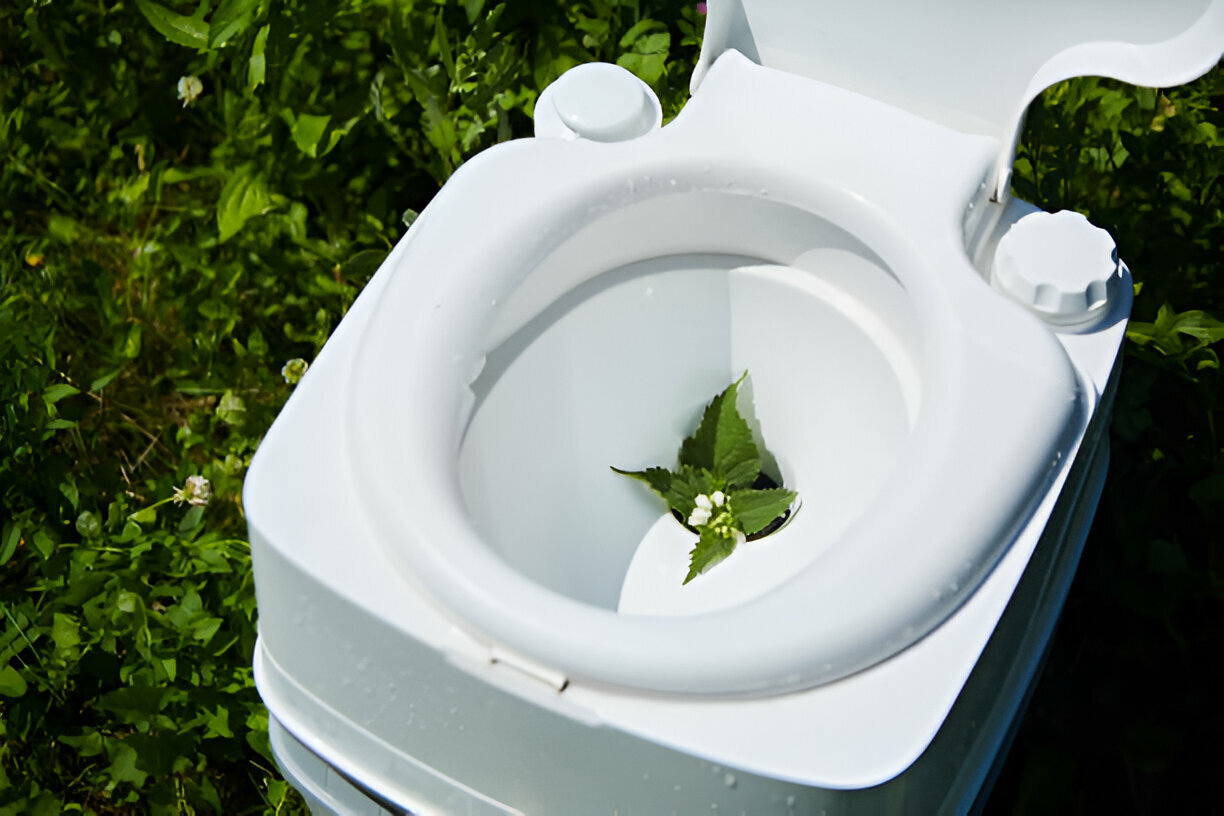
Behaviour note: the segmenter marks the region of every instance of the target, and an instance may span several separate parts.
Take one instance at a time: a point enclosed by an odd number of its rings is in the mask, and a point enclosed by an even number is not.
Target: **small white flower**
[[[734,529],[734,536],[737,546],[744,544],[746,541],[746,536],[744,532],[738,529]]]
[[[295,384],[299,382],[309,368],[309,364],[303,358],[295,358],[286,362],[282,368],[281,373],[286,383],[291,384]]]
[[[710,511],[713,506],[711,498],[704,494],[700,494],[695,497],[694,502],[695,505],[703,510]]]
[[[691,527],[698,527],[704,525],[709,522],[711,514],[709,509],[698,506],[693,510],[688,519],[688,525]]]
[[[710,495],[710,499],[715,507],[722,507],[726,499],[725,494],[721,491],[716,491]]]
[[[195,75],[188,75],[180,78],[177,84],[177,94],[179,99],[183,101],[183,107],[188,106],[198,98],[203,91],[203,85],[201,80]]]
[[[176,490],[173,498],[176,503],[187,503],[194,506],[206,506],[211,498],[211,484],[207,478],[197,475],[187,477],[185,486]]]

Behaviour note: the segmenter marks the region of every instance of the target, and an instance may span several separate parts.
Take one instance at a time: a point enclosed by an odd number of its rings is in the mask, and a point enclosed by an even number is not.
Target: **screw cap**
[[[1051,323],[1061,325],[1086,323],[1103,315],[1120,278],[1120,266],[1114,241],[1108,232],[1092,225],[1082,214],[1066,210],[1055,213],[1034,212],[1018,220],[999,241],[992,268],[992,285]]]

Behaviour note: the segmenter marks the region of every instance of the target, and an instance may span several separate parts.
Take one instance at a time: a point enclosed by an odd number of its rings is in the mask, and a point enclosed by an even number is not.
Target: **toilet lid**
[[[1018,3],[995,0],[857,0],[853,4],[831,0],[710,0],[702,52],[691,82],[695,93],[709,67],[723,51],[734,49],[764,66],[803,75],[867,95],[962,131],[999,138],[1002,148],[996,172],[996,190],[1005,191],[1021,119],[1029,103],[1049,85],[1076,76],[1099,75],[1149,87],[1166,87],[1191,81],[1212,68],[1224,52],[1224,0],[1024,0]]]

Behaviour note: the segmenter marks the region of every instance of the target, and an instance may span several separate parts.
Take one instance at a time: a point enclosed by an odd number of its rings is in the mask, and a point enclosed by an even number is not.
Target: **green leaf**
[[[370,278],[386,258],[388,253],[380,249],[376,250],[371,249],[358,252],[345,261],[341,268],[341,276],[347,281],[364,282]]]
[[[61,383],[47,387],[43,392],[43,396],[44,402],[48,405],[52,405],[67,397],[80,393],[78,389],[73,386],[68,384]]]
[[[69,615],[61,613],[54,613],[51,633],[52,639],[58,648],[67,649],[76,646],[80,643],[79,627],[74,618]]]
[[[14,555],[21,539],[21,527],[16,524],[5,524],[3,528],[3,534],[0,538],[0,566],[6,564]]]
[[[26,693],[27,687],[27,683],[18,671],[11,666],[6,664],[3,669],[0,669],[0,695],[11,697],[21,697]]]
[[[222,0],[221,4],[213,14],[209,26],[209,44],[212,48],[221,46],[245,29],[250,23],[251,18],[258,5],[259,0]]]
[[[186,533],[192,531],[201,523],[204,511],[203,506],[191,506],[184,515],[178,526],[179,533]]]
[[[726,538],[719,536],[708,530],[704,530],[697,544],[690,554],[690,568],[683,583],[687,584],[697,576],[705,572],[729,556],[736,547],[736,542],[734,538]]]
[[[620,39],[619,44],[621,48],[628,48],[634,45],[639,39],[647,36],[648,32],[662,28],[666,31],[666,27],[654,20],[649,18],[643,18],[630,28]]]
[[[44,530],[40,529],[35,531],[31,538],[31,542],[34,547],[45,560],[50,558],[55,549],[56,545],[55,540]]]
[[[152,524],[156,519],[157,513],[156,508],[151,506],[142,509],[131,514],[130,519],[141,524]]]
[[[483,8],[485,0],[464,0],[464,4],[468,25],[474,24],[480,13]]]
[[[256,36],[250,57],[248,61],[247,90],[252,91],[257,87],[265,82],[266,76],[266,61],[265,52],[270,26],[265,24],[260,29]]]
[[[81,512],[76,519],[75,526],[77,530],[84,538],[89,539],[96,538],[102,534],[102,524],[97,514],[87,510]]]
[[[152,26],[168,40],[177,44],[202,50],[208,48],[209,26],[201,19],[178,14],[151,0],[135,0],[136,5]]]
[[[737,389],[747,375],[746,371],[739,379],[711,401],[705,410],[697,431],[682,443],[679,462],[710,471],[716,480],[723,480],[728,487],[751,485],[760,471],[761,459],[748,425],[736,408]]]
[[[133,323],[128,329],[120,352],[122,356],[129,359],[133,359],[139,356],[141,348],[141,343],[143,330],[143,326],[138,323]]]
[[[299,114],[295,119],[290,112],[286,117],[290,122],[292,138],[299,149],[308,156],[316,158],[318,145],[331,119],[330,115]]]
[[[714,489],[712,476],[708,471],[683,464],[677,471],[673,472],[661,467],[654,467],[641,471],[631,472],[612,467],[613,472],[644,482],[667,503],[668,508],[687,518],[695,507],[694,500],[698,494],[710,494]]]
[[[103,374],[93,380],[90,384],[88,390],[91,392],[97,392],[103,389],[121,373],[123,369],[119,367]]]
[[[58,741],[75,749],[84,757],[96,756],[102,753],[104,749],[104,744],[102,736],[99,732],[88,727],[82,735],[61,735],[57,737]]]
[[[676,511],[686,520],[695,508],[694,500],[698,494],[708,494],[714,491],[714,479],[708,470],[694,467],[690,465],[682,465],[673,475],[668,491],[664,498],[668,503],[670,508]]]
[[[272,205],[264,178],[256,172],[250,163],[238,168],[223,188],[217,206],[217,219],[220,236],[220,241],[224,242],[237,233],[249,219],[265,212]]]
[[[439,9],[435,19],[435,39],[438,46],[440,58],[453,85],[458,85],[458,77],[456,67],[443,18],[442,9]]]
[[[74,510],[78,508],[79,496],[79,490],[70,475],[67,479],[58,486],[61,493],[69,502]]]
[[[111,764],[104,772],[110,777],[112,784],[129,783],[139,789],[144,783],[148,775],[137,767],[138,757],[136,751],[131,747],[122,743],[112,742],[113,747],[111,751]]]
[[[789,509],[797,496],[794,491],[782,489],[750,490],[752,489],[734,491],[729,499],[734,517],[738,520],[742,530],[746,535],[752,535],[763,529]]]
[[[642,482],[646,484],[666,501],[674,475],[664,467],[652,467],[645,470],[632,472],[619,469],[614,466],[610,469],[617,473]]]
[[[666,54],[639,54],[632,53],[620,55],[617,60],[616,64],[632,73],[647,84],[653,85],[662,77],[666,64]]]

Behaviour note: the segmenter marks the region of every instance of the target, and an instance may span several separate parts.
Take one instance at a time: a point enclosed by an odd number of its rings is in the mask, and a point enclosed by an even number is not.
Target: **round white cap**
[[[1108,232],[1092,225],[1083,215],[1072,211],[1061,211],[1056,213],[1034,212],[1018,220],[999,241],[992,268],[992,283],[994,287],[1027,307],[1051,323],[1063,325],[1087,322],[1104,314],[1120,271],[1115,242]]]
[[[626,69],[610,63],[589,63],[570,69],[547,88],[536,101],[536,136],[576,137],[601,142],[624,141],[642,136],[661,125],[661,108],[657,99],[647,85]]]

